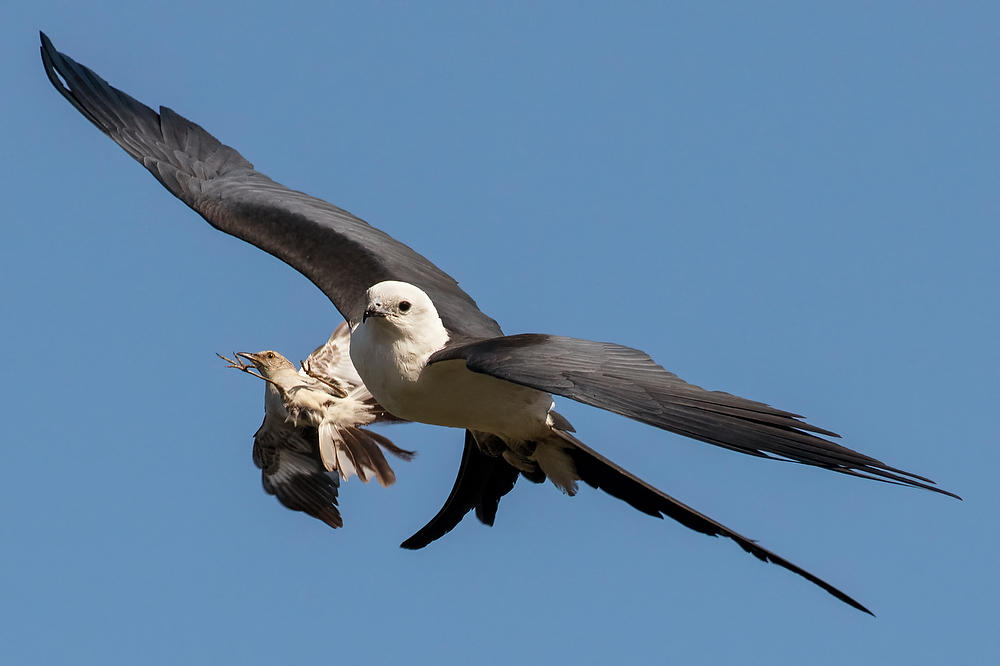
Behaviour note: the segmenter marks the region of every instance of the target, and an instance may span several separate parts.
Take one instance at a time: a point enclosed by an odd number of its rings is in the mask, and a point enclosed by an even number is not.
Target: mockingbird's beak
[[[237,356],[245,359],[256,365],[258,361],[258,355],[253,353],[241,352],[237,352],[236,355]]]
[[[390,312],[380,303],[375,303],[368,306],[363,314],[362,323],[363,323],[370,317],[378,317],[385,318]]]

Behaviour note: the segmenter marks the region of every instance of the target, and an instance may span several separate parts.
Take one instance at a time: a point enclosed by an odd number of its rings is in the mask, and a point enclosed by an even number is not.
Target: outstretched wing
[[[275,496],[288,509],[303,512],[320,520],[333,528],[342,527],[343,523],[338,507],[339,476],[335,473],[327,472],[318,457],[317,448],[317,430],[312,427],[295,427],[271,417],[265,416],[265,420],[254,436],[253,459],[256,466],[262,470],[262,486],[267,493]]]
[[[345,322],[336,328],[326,343],[315,349],[303,363],[299,373],[305,376],[317,380],[328,387],[335,387],[344,393],[350,394],[351,399],[363,402],[375,416],[375,423],[397,423],[405,421],[390,414],[376,400],[364,384],[350,358],[350,326]]]
[[[835,433],[804,423],[798,415],[723,392],[709,391],[688,383],[658,365],[645,352],[615,344],[548,335],[528,334],[488,339],[446,347],[432,355],[427,363],[462,360],[470,370],[573,399],[682,435],[755,456],[776,457],[857,476],[920,487],[957,497],[932,485],[932,480],[889,466],[876,459],[830,441],[817,435],[837,437]]]
[[[350,358],[350,328],[345,321],[336,328],[327,341],[311,353],[304,362],[302,371],[309,376],[319,379],[325,383],[340,387],[348,391],[363,384]]]
[[[168,190],[220,230],[244,240],[288,263],[323,291],[349,323],[360,322],[364,309],[366,288],[383,280],[399,280],[417,285],[432,297],[445,325],[454,333],[482,337],[500,334],[497,323],[479,310],[472,298],[459,287],[456,281],[414,250],[337,206],[279,184],[254,169],[251,163],[196,124],[163,106],[158,113],[111,85],[89,69],[57,51],[45,34],[41,34],[41,54],[46,73],[57,90],[80,112],[155,176]]]

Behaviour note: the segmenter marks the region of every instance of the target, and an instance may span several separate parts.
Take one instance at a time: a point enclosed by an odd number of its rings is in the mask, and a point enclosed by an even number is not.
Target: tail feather
[[[407,450],[399,447],[386,437],[378,433],[361,428],[357,429],[374,440],[383,448],[390,453],[406,461],[410,461],[416,455],[416,451]]]
[[[354,456],[359,468],[359,478],[366,482],[373,475],[383,487],[390,485],[395,482],[395,475],[377,443],[371,440],[368,434],[357,428],[344,428],[344,439]]]
[[[714,536],[724,536],[736,542],[744,551],[765,562],[771,562],[802,577],[823,589],[836,598],[861,611],[874,615],[870,610],[838,588],[745,537],[650,485],[598,453],[567,432],[553,428],[552,433],[573,446],[565,449],[572,459],[581,480],[595,488],[600,489],[645,513],[657,517],[668,516],[688,527],[699,532]]]
[[[413,550],[422,548],[451,531],[473,509],[479,521],[489,526],[493,526],[500,499],[512,490],[519,476],[519,471],[497,454],[489,452],[489,444],[492,434],[466,432],[464,450],[457,477],[451,492],[444,505],[428,523],[400,545],[404,548]]]
[[[319,449],[321,458],[327,471],[337,471],[345,481],[353,475],[358,475],[363,481],[367,481],[359,472],[352,453],[344,440],[341,428],[329,421],[323,421],[319,427]]]
[[[339,426],[332,422],[326,421],[319,426],[319,444],[320,454],[327,471],[337,471],[345,481],[355,474],[365,484],[373,477],[384,487],[394,484],[396,478],[394,472],[383,454],[381,447],[404,460],[410,460],[416,453],[398,447],[387,438],[377,433],[353,426]]]

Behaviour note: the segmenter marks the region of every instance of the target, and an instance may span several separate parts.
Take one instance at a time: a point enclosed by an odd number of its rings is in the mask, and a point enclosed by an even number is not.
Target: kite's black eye
[[[400,312],[408,312],[411,307],[411,303],[405,300],[398,303],[398,308]]]
[[[273,352],[270,352],[267,354],[267,358],[271,359],[275,358],[275,354]]]

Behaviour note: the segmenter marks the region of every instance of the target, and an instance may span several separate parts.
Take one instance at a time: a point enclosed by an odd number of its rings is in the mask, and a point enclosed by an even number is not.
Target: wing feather
[[[825,468],[846,474],[924,488],[952,496],[958,496],[933,486],[932,480],[902,470],[819,436],[837,437],[835,433],[804,422],[798,415],[719,391],[709,391],[688,383],[661,367],[642,351],[611,343],[547,335],[527,334],[501,337],[448,346],[432,355],[427,363],[463,359],[470,370],[573,399],[660,428],[729,449],[756,456],[774,457]]]
[[[332,385],[339,386],[348,391],[362,385],[362,381],[350,359],[350,340],[351,330],[346,320],[336,328],[326,342],[314,350],[307,358],[303,364],[303,372],[308,375],[322,380]]]
[[[365,289],[382,280],[399,280],[418,285],[434,299],[445,325],[456,333],[481,337],[500,334],[498,323],[484,314],[450,276],[409,247],[339,207],[277,183],[254,169],[251,163],[196,124],[164,106],[157,112],[109,84],[88,68],[57,51],[49,39],[41,33],[41,58],[51,84],[83,115],[152,173],[169,191],[205,218],[213,227],[244,240],[294,267],[324,292],[349,323],[359,322],[364,311]]]
[[[316,446],[317,430],[311,427],[296,427],[267,415],[254,437],[253,462],[261,470],[261,481],[265,492],[274,496],[288,509],[303,512],[320,520],[333,528],[342,527],[343,523],[338,506],[339,480],[338,475],[327,473],[314,450]]]

